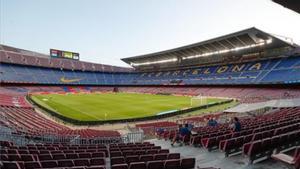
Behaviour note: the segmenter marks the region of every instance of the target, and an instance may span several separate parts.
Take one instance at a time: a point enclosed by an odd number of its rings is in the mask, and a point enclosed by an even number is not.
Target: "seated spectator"
[[[164,128],[157,128],[156,131],[156,133],[158,136],[164,133],[165,129],[164,131]]]
[[[232,129],[233,127],[233,132],[240,132],[242,127],[240,121],[239,123],[239,119],[236,117],[234,117],[233,122]]]
[[[209,118],[208,125],[208,126],[212,126],[213,127],[218,125],[217,121],[213,118],[211,118],[210,120]]]
[[[194,127],[194,125],[190,123],[189,122],[188,127],[189,131],[193,131],[192,130]]]
[[[183,137],[186,136],[191,135],[191,131],[189,129],[189,125],[187,124],[185,124],[185,127],[182,127],[182,125],[179,125],[179,130],[178,132],[174,138],[174,139],[171,145],[174,146],[174,143],[177,142],[181,144],[179,145],[182,145]]]

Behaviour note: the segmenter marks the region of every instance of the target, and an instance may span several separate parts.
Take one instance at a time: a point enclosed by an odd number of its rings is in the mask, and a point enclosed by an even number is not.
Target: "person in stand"
[[[186,123],[184,127],[181,126],[183,125],[179,125],[179,130],[175,137],[174,138],[173,143],[172,141],[171,145],[174,146],[175,142],[180,142],[180,145],[182,145],[183,139],[185,136],[191,135],[191,131],[189,129],[188,123],[187,125]]]
[[[210,118],[207,123],[207,126],[212,126],[212,118]]]
[[[165,129],[163,128],[157,128],[156,131],[156,136],[157,134],[160,138],[162,136],[165,131]]]
[[[194,127],[194,125],[190,123],[188,123],[188,127],[189,131],[193,131],[192,130]]]
[[[208,126],[212,126],[213,127],[218,125],[218,123],[214,118],[210,118],[208,122]]]
[[[214,126],[217,126],[218,124],[218,123],[215,117],[214,116],[213,121]]]
[[[233,125],[232,126],[233,132],[240,132],[242,128],[241,123],[240,123],[238,118],[236,117],[234,117],[233,120]]]

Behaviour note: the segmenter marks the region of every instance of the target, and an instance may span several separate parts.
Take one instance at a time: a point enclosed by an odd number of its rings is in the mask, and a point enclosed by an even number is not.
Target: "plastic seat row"
[[[247,142],[253,141],[264,138],[271,137],[273,136],[274,130],[268,130],[270,131],[266,131],[259,133],[254,134],[242,135],[237,135],[237,137],[229,135],[225,135],[211,138],[207,139],[202,139],[202,145],[209,150],[213,149],[215,147],[219,147],[219,149],[225,152],[232,149],[233,148],[237,148],[241,147],[244,143],[249,143]],[[233,145],[236,147],[229,147]]]
[[[138,155],[123,157],[122,156],[118,157],[112,157],[111,160],[111,165],[127,163],[135,162],[140,161],[144,162],[156,160],[167,160],[176,159],[180,159],[180,154],[178,153],[171,153],[167,154],[163,154],[147,155],[142,155],[138,156]]]
[[[97,145],[93,144],[70,144],[72,145],[65,143],[46,143],[42,144],[29,144],[26,146],[31,147],[35,147],[33,146],[40,147],[79,147],[77,148],[82,147],[84,147],[88,149],[101,148],[106,148],[107,146],[103,144],[95,144]]]
[[[154,144],[149,142],[143,142],[141,143],[125,143],[111,144],[108,146],[111,148],[120,147],[118,148],[123,147],[132,147],[136,146],[134,147],[143,146],[154,146]]]
[[[121,149],[126,148],[140,148],[147,147],[151,147],[156,146],[152,143],[148,143],[150,144],[139,144],[125,145],[110,145],[109,148],[112,149],[117,148]]]
[[[169,150],[167,149],[155,150],[156,149],[152,150],[138,150],[134,151],[128,150],[121,152],[123,151],[114,151],[110,152],[110,157],[124,156],[135,155],[153,154],[160,154],[165,153],[163,154],[168,153],[169,153]]]
[[[253,142],[257,141],[261,141],[261,139],[267,139],[265,140],[272,139],[273,141],[273,145],[276,146],[282,144],[286,143],[285,142],[288,138],[293,141],[295,141],[298,136],[300,139],[300,132],[298,131],[293,131],[295,132],[291,132],[290,135],[286,134],[284,135],[280,135],[272,137],[256,137],[261,135],[248,135],[230,139],[221,141],[219,145],[219,149],[224,152],[226,157],[230,155],[231,154],[241,151],[244,145],[245,146],[246,144],[250,144]],[[278,142],[277,140],[278,138]]]
[[[295,131],[288,133],[284,134],[270,138],[262,139],[264,140],[259,140],[252,142],[244,144],[243,149],[243,154],[248,157],[250,163],[252,163],[256,160],[261,158],[264,157],[270,158],[274,150],[280,151],[288,148],[291,147],[300,145],[300,131]]]
[[[45,149],[54,150],[74,150],[91,149],[106,149],[106,146],[104,145],[85,145],[87,146],[79,145],[68,145],[70,146],[64,145],[29,145],[27,146],[13,146],[10,148],[20,149],[37,150],[47,150]]]
[[[101,167],[105,165],[105,160],[101,158],[95,158],[93,159],[80,159],[68,160],[70,159],[62,160],[42,161],[41,162],[37,161],[15,162],[14,160],[13,162],[7,161],[3,161],[3,169],[12,169],[16,168],[27,169],[46,168],[68,167],[83,166],[83,167],[94,166],[101,166]]]
[[[205,148],[209,150],[216,148],[219,144],[219,142],[225,139],[235,138],[241,136],[249,135],[249,134],[261,132],[261,134],[266,137],[270,137],[270,136],[283,133],[299,128],[300,125],[294,123],[299,123],[300,119],[294,119],[284,122],[282,122],[265,126],[254,129],[242,130],[241,132],[237,132],[228,134],[225,134],[229,132],[228,131],[223,133],[223,135],[219,133],[220,134],[201,135],[197,135],[192,137],[191,142],[191,144],[195,145],[199,145],[200,144]],[[265,130],[272,130],[270,129],[274,129],[272,133],[271,133]],[[266,131],[268,133],[262,133],[262,132]],[[268,136],[265,135],[270,135]]]
[[[41,154],[37,156],[38,155],[28,154],[0,154],[1,160],[8,161],[36,161],[55,160],[70,159],[74,159],[93,158],[104,158],[105,156],[106,155],[102,152],[98,152],[94,153],[81,153],[59,154],[52,154],[54,155],[48,154]]]
[[[14,149],[2,149],[0,150],[1,154],[34,154],[38,155],[47,154],[53,154],[51,155],[58,154],[69,154],[73,153],[84,154],[84,153],[89,154],[93,154],[104,153],[106,157],[107,155],[108,157],[108,151],[105,149],[96,149],[78,150],[52,150],[54,151],[48,150],[26,150],[18,149],[20,150]]]
[[[194,169],[195,165],[195,158],[185,158],[180,160],[181,159],[163,160],[154,161],[142,162],[134,162],[129,164],[117,164],[112,166],[112,169]]]
[[[106,153],[107,149],[106,146],[102,145],[97,146],[95,145],[84,146],[74,145],[68,146],[50,145],[32,145],[28,146],[12,146],[5,148],[8,149],[15,149],[20,151],[20,150],[24,151],[28,150],[29,151],[33,150],[37,150],[41,152],[49,151],[50,152],[56,151],[66,152],[70,151],[69,152],[75,151],[73,152],[80,152],[85,151],[89,152],[98,151],[105,151]]]
[[[13,146],[13,143],[8,141],[0,141],[0,146],[3,147],[9,147]]]
[[[130,150],[134,151],[139,150],[158,150],[162,148],[159,146],[147,146],[145,147],[128,147],[114,148],[110,148],[109,151],[126,151]]]

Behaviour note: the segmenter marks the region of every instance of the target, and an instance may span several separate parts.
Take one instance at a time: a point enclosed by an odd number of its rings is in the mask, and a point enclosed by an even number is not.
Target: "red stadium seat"
[[[167,160],[168,158],[168,154],[158,154],[154,155],[154,160]]]
[[[42,168],[40,163],[35,161],[31,161],[33,162],[25,162],[24,164],[26,169],[35,169]]]
[[[111,160],[111,164],[112,166],[116,164],[124,164],[125,162],[125,161],[124,157],[112,157]]]
[[[90,153],[92,154],[92,158],[98,158],[101,157],[99,158],[105,157],[105,153],[103,152],[92,152],[94,153]]]
[[[181,159],[181,164],[180,162],[181,168],[182,169],[194,169],[195,167],[195,158],[183,158],[185,159]]]
[[[168,158],[169,160],[174,159],[180,159],[180,153],[170,153],[169,155],[168,153]]]
[[[114,166],[113,164],[111,168],[114,169],[128,169],[128,165],[126,164],[115,164]]]
[[[147,169],[163,169],[164,167],[164,161],[149,161],[145,164],[147,164]]]
[[[166,160],[164,166],[165,169],[181,169],[180,162],[180,160],[178,159],[174,159],[170,160]]]
[[[81,158],[91,158],[91,156],[92,158],[91,153],[78,153],[80,159]]]
[[[63,160],[58,160],[58,167],[73,167],[74,165],[74,164],[73,160],[65,159]]]
[[[53,160],[59,160],[66,159],[65,154],[53,154],[52,156]]]
[[[57,161],[53,161],[55,160],[51,161],[42,161],[40,162],[42,167],[45,168],[54,168],[58,167]]]
[[[21,156],[18,154],[8,154],[8,157],[9,161],[22,161]]]
[[[52,160],[53,158],[51,154],[42,154],[38,156],[38,157],[40,161]]]
[[[129,164],[133,162],[138,162],[139,160],[139,156],[137,155],[133,155],[131,156],[127,156],[126,158],[126,162]]]
[[[121,151],[114,151],[110,152],[110,157],[118,157],[123,155]]]
[[[146,163],[144,162],[132,162],[131,164],[130,162],[129,169],[147,169]]]
[[[153,161],[154,160],[154,156],[152,155],[141,155],[140,157],[140,161],[146,162],[149,161]]]
[[[103,158],[94,158],[90,159],[90,165],[94,165],[99,166],[105,165],[105,159]]]
[[[168,154],[169,153],[169,149],[162,149],[158,151],[160,152],[158,153],[163,154]]]
[[[3,168],[6,169],[21,169],[21,168],[17,162],[15,162],[3,161]]]
[[[145,150],[136,150],[135,153],[137,155],[144,155],[145,154]]]
[[[90,166],[90,163],[88,159],[74,159],[73,161],[75,166]]]
[[[35,161],[35,159],[33,155],[29,154],[21,154],[21,161]]]
[[[79,158],[79,157],[77,153],[68,153],[70,154],[65,154],[67,160],[68,159],[75,159]]]
[[[0,155],[0,160],[3,161],[9,161],[9,159],[7,153],[3,154],[5,153],[1,154]]]
[[[105,169],[105,167],[103,166],[92,166],[88,167],[85,167],[85,169]]]

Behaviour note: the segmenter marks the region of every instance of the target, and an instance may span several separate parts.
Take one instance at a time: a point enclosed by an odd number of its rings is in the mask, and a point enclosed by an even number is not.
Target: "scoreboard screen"
[[[53,58],[59,58],[70,59],[79,60],[79,53],[72,52],[59,50],[54,49],[50,49],[50,56]]]

